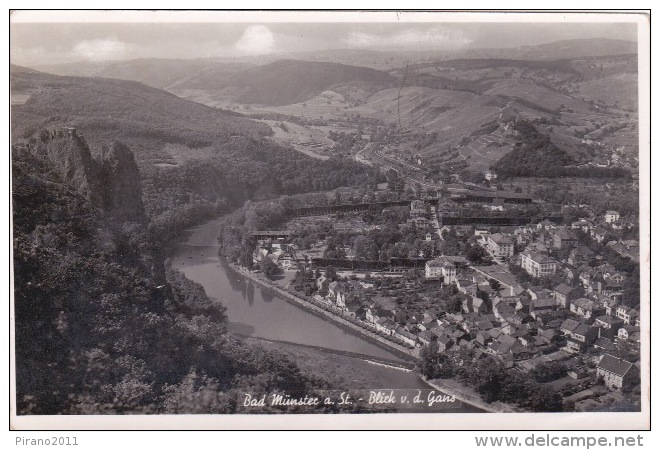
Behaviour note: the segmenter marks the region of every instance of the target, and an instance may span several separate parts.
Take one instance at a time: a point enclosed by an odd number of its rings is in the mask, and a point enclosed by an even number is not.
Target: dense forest
[[[330,387],[325,381],[301,371],[287,354],[271,352],[238,340],[226,331],[226,319],[222,306],[210,302],[202,288],[172,269],[167,269],[143,217],[134,216],[128,221],[117,206],[96,206],[91,200],[94,194],[80,188],[94,165],[71,172],[61,172],[48,155],[61,148],[90,162],[88,149],[75,139],[63,138],[34,148],[14,147],[12,157],[13,182],[14,272],[17,403],[17,414],[228,413],[241,412],[242,393],[282,393],[297,397]],[[118,192],[115,185],[105,185],[110,192]],[[303,408],[292,407],[288,412],[304,412]],[[330,408],[313,412],[334,412],[336,407]],[[119,177],[114,182],[123,183],[128,181]],[[280,409],[274,408],[259,412],[275,412]]]
[[[573,158],[565,151],[553,143],[548,135],[539,132],[529,120],[519,119],[513,122],[512,127],[518,134],[518,140],[513,150],[502,157],[494,164],[493,169],[498,173],[498,177],[504,180],[514,177],[546,177],[550,178],[567,177],[606,178],[630,178],[630,172],[622,168],[594,167],[579,167],[571,166],[574,162]]]

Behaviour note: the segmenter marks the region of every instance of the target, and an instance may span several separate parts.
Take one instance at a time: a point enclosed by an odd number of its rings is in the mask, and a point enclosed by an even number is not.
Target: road
[[[424,180],[422,171],[419,167],[400,161],[395,161],[391,158],[383,155],[376,149],[373,143],[367,143],[365,147],[356,153],[354,157],[356,161],[371,166],[375,163],[386,169],[392,169],[397,171],[401,177],[406,179],[411,184],[417,184],[434,189],[437,189],[441,186]],[[419,172],[419,175],[413,176],[410,172],[413,171]]]

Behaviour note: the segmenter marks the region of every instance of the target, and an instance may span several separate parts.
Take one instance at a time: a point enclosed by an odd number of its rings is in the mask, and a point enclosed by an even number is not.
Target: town
[[[624,400],[639,383],[640,319],[639,306],[639,247],[635,217],[624,217],[612,209],[599,216],[588,212],[574,220],[525,195],[502,191],[490,191],[467,185],[447,184],[432,192],[427,188],[411,198],[377,202],[372,196],[359,203],[341,203],[341,198],[334,198],[335,204],[288,209],[284,229],[252,232],[252,260],[248,265],[279,289],[327,311],[385,342],[393,349],[419,359],[441,356],[445,364],[463,365],[485,359],[496,361],[508,370],[532,376],[562,395],[565,410],[586,411]]]

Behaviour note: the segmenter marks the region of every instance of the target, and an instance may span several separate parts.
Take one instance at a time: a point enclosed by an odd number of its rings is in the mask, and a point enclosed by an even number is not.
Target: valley
[[[637,54],[633,41],[597,38],[506,48],[463,48],[412,52],[352,48],[176,59],[93,60],[10,68],[13,219],[19,414],[245,414],[239,400],[246,392],[307,398],[332,389],[426,389],[433,379],[487,411],[554,412],[640,410],[640,327],[644,320],[640,291],[640,168]],[[269,407],[259,413],[358,413],[404,410],[327,404],[323,408]],[[615,381],[605,375],[615,352],[634,376]],[[459,402],[454,412],[473,412],[477,409]]]

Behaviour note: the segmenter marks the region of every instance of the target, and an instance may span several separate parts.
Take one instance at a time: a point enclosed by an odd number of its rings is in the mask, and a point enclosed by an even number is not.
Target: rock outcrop
[[[140,174],[132,152],[124,145],[118,142],[113,142],[109,150],[105,150],[97,161],[92,156],[90,150],[83,137],[77,134],[75,127],[56,130],[45,130],[39,133],[38,138],[32,138],[28,142],[15,145],[15,151],[28,151],[38,157],[46,159],[62,181],[66,183],[97,207],[110,214],[122,222],[128,221],[144,223],[148,220],[145,215],[142,200]]]
[[[120,221],[146,221],[142,198],[142,192],[140,182],[140,173],[132,152],[122,143],[115,141],[109,150],[103,152],[100,162],[100,178],[101,184],[100,188],[104,209],[112,212]]]

